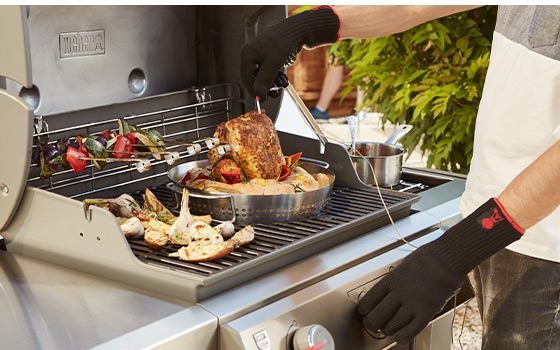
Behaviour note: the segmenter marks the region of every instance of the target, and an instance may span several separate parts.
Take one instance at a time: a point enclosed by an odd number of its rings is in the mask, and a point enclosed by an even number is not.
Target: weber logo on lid
[[[105,37],[104,30],[96,30],[92,31],[87,31],[67,33],[60,33],[59,38],[60,59],[61,58],[97,55],[105,53]]]

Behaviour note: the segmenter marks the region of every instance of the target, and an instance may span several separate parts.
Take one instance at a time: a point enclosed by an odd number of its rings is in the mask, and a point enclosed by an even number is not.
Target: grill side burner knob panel
[[[314,325],[306,326],[297,330],[294,335],[293,342],[294,350],[335,350],[334,340],[332,336],[328,330],[324,327],[315,323]]]

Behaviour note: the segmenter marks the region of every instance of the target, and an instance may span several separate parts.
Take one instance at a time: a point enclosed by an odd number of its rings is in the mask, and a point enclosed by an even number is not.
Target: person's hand
[[[283,20],[257,36],[243,46],[241,52],[241,78],[246,88],[252,96],[259,96],[263,102],[270,90],[280,70],[294,62],[297,55],[303,46],[310,48],[336,42],[338,38],[338,31],[340,26],[338,17],[330,6],[322,6],[311,10],[306,11]]]
[[[405,344],[411,341],[433,318],[443,307],[450,298],[459,291],[468,272],[489,257],[516,240],[521,238],[524,231],[510,218],[497,200],[492,198],[466,218],[451,228],[439,238],[419,248],[404,259],[402,263],[390,272],[370,289],[358,302],[358,312],[363,318],[363,323],[366,328],[372,331],[380,330],[385,336],[393,336],[397,343]]]
[[[435,250],[432,245],[428,244],[419,248],[404,259],[402,263],[391,271],[368,291],[360,300],[358,304],[358,312],[363,317],[363,325],[370,331],[380,330],[385,336],[393,336],[398,344],[406,344],[432,321],[433,316],[441,310],[449,298],[456,294],[461,287],[466,275],[449,270],[444,262],[440,261]]]

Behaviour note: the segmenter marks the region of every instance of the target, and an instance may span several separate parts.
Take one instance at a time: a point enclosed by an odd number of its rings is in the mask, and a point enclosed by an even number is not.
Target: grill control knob
[[[324,327],[317,324],[308,326],[297,329],[294,335],[293,342],[294,350],[334,350],[335,348],[334,340],[332,336],[328,330]]]

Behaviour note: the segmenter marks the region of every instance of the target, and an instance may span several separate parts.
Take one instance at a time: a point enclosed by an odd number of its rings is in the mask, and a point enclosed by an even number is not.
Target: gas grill
[[[99,135],[104,129],[116,130],[119,118],[146,130],[157,130],[165,140],[183,139],[189,142],[166,148],[179,157],[179,163],[202,159],[213,145],[211,139],[217,125],[256,107],[236,75],[241,44],[263,29],[287,15],[283,6],[91,6],[12,6],[2,13],[13,38],[0,33],[0,40],[15,53],[22,55],[23,61],[0,60],[0,108],[0,121],[11,135],[0,142],[3,150],[15,150],[6,158],[11,166],[0,169],[0,230],[6,250],[0,251],[2,298],[14,308],[0,320],[17,325],[13,331],[0,333],[8,344],[27,347],[92,348],[104,349],[185,346],[198,349],[293,349],[293,336],[309,330],[304,326],[318,323],[332,334],[338,348],[402,349],[389,338],[373,337],[363,330],[354,312],[359,295],[413,249],[406,242],[419,245],[434,239],[459,219],[458,199],[464,187],[464,177],[435,170],[404,168],[401,184],[393,188],[376,189],[359,181],[344,146],[328,142],[323,150],[316,140],[290,131],[278,131],[284,154],[300,153],[328,164],[337,177],[329,202],[321,212],[290,222],[254,223],[255,239],[220,260],[191,263],[168,257],[178,248],[170,245],[159,251],[151,250],[142,239],[125,238],[115,217],[105,209],[84,206],[83,198],[112,198],[128,192],[140,202],[147,186],[167,208],[178,214],[180,199],[166,175],[177,164],[168,159],[108,163],[102,170],[89,163],[82,172],[58,169],[52,174],[41,176],[42,168],[31,161],[32,147],[79,135]],[[413,349],[439,348],[436,344],[450,345],[450,312],[444,312],[413,342]],[[272,120],[301,118],[291,112],[289,99],[268,100],[263,106]],[[52,20],[61,16],[69,19],[63,23]],[[129,45],[144,40],[148,45]],[[46,320],[62,326],[51,327]]]

